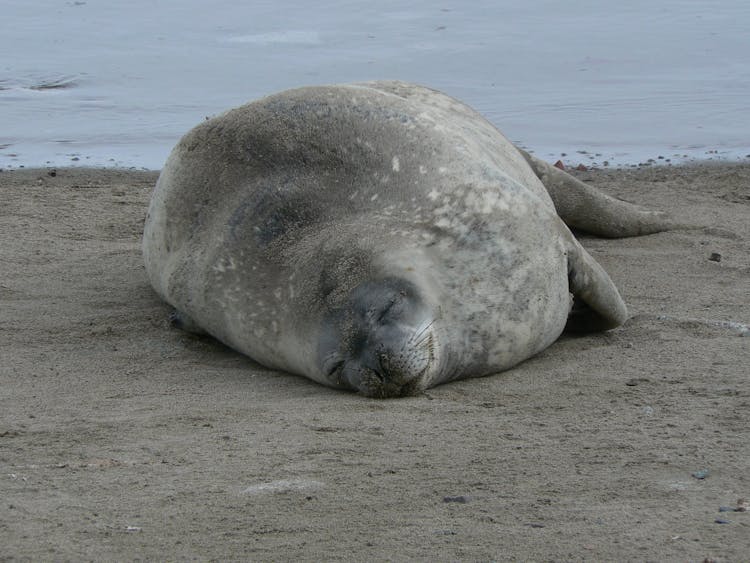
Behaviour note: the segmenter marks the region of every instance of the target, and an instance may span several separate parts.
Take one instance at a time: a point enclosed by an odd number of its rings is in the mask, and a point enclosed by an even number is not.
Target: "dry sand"
[[[583,337],[564,337],[541,355],[503,374],[441,386],[414,398],[380,401],[332,390],[297,377],[267,370],[212,340],[192,337],[167,326],[168,310],[149,288],[141,262],[139,237],[155,173],[78,169],[5,171],[0,180],[0,560],[162,560],[207,559],[345,561],[617,560],[738,561],[750,558],[750,512],[722,511],[750,498],[750,341],[742,324],[750,323],[750,165],[710,165],[585,172],[580,177],[619,197],[667,211],[705,227],[621,240],[583,239],[583,243],[613,276],[634,316],[619,330]]]

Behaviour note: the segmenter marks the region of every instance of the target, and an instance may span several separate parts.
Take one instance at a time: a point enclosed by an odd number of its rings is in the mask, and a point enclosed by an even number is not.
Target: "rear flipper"
[[[591,332],[608,330],[616,327],[624,323],[628,317],[627,309],[614,284],[602,267],[591,257],[571,235],[568,251],[569,290],[574,296],[573,306],[569,315],[565,330],[576,332]]]
[[[177,328],[196,335],[206,335],[207,333],[187,315],[175,309],[169,316],[169,320],[172,327]]]
[[[673,222],[666,213],[648,210],[627,202],[609,196],[590,186],[561,170],[523,151],[518,149],[546,188],[554,204],[558,214],[569,227],[604,237],[616,238],[643,235],[664,231],[682,226]]]

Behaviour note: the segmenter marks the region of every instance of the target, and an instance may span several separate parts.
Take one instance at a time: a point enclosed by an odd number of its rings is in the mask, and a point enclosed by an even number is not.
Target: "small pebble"
[[[632,378],[625,382],[626,387],[627,386],[637,386],[640,384],[644,383],[648,383],[651,381],[647,378],[643,377],[634,377],[636,378]]]
[[[728,520],[717,518],[716,520],[715,518],[715,523],[720,524],[728,524],[731,522]]]
[[[721,254],[716,252],[712,252],[709,257],[709,259],[710,261],[719,262],[721,261],[722,255]]]
[[[471,497],[464,495],[458,496],[446,496],[442,499],[444,503],[460,503],[464,504],[469,502],[471,499]]]
[[[692,476],[696,478],[697,479],[702,480],[709,476],[710,472],[706,469],[704,469],[692,473]]]

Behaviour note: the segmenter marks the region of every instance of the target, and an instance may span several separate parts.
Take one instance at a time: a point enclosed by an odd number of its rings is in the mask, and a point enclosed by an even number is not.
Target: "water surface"
[[[615,165],[683,159],[745,159],[750,150],[750,4],[746,0],[688,1],[582,1],[563,3],[550,0],[508,1],[345,1],[133,0],[126,2],[43,0],[3,0],[0,52],[0,167],[85,164],[159,169],[177,138],[203,118],[261,96],[294,86],[391,78],[413,81],[441,89],[477,108],[513,140],[547,159]]]

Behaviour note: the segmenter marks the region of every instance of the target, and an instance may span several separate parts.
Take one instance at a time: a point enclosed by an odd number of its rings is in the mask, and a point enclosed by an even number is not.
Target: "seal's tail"
[[[544,185],[553,201],[558,214],[569,227],[603,237],[617,238],[644,235],[679,228],[692,228],[673,221],[667,213],[647,209],[609,196],[563,171],[519,149],[521,153]]]

